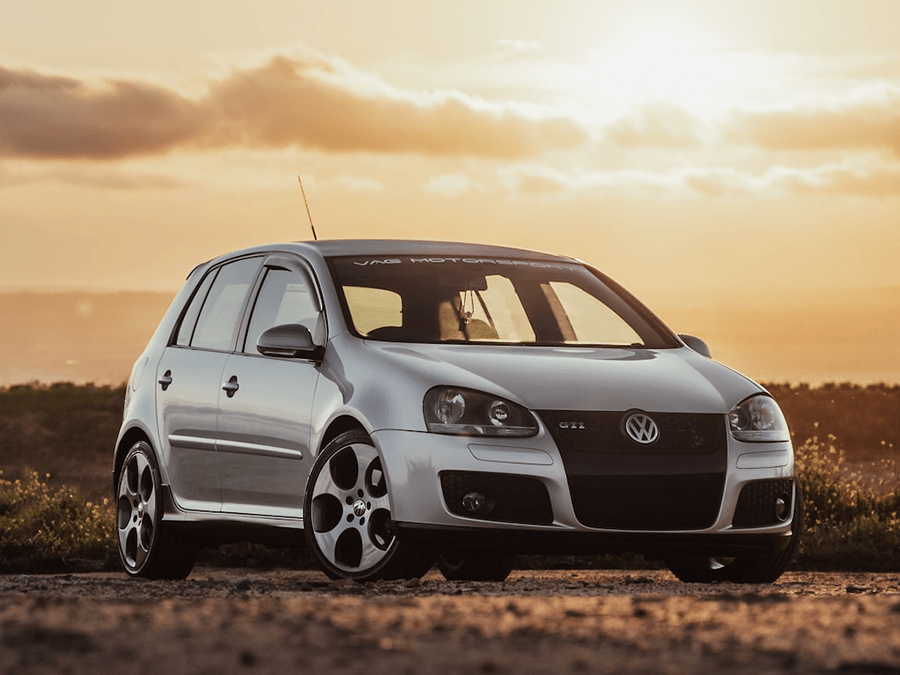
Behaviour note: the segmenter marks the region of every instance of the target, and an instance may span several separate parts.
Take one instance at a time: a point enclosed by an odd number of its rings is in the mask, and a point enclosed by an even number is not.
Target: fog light
[[[775,514],[779,521],[786,521],[790,514],[790,495],[784,493],[778,497],[775,502]]]
[[[478,513],[485,509],[487,502],[487,498],[481,492],[473,491],[464,495],[461,502],[464,509],[471,513]]]

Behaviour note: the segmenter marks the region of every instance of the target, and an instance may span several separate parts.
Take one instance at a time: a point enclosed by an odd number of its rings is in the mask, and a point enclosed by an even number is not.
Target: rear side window
[[[226,351],[233,349],[235,338],[242,312],[249,290],[255,279],[262,259],[258,257],[242,259],[222,266],[215,272],[210,273],[193,299],[182,321],[176,344],[203,349]]]
[[[175,343],[180,346],[190,346],[197,320],[211,286],[219,271],[218,268],[209,273],[205,277],[197,291],[194,295],[182,319]]]

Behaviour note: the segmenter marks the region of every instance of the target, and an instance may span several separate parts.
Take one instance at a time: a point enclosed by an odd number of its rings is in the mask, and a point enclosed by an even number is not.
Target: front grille
[[[439,473],[444,499],[450,512],[463,517],[495,521],[530,524],[552,524],[553,520],[552,507],[546,486],[539,480],[531,477],[482,472],[447,471]],[[466,510],[462,504],[464,495],[473,492],[482,493],[487,499],[487,505],[484,510],[474,514]]]
[[[724,473],[674,476],[595,476],[570,479],[570,490],[577,519],[588,527],[629,530],[656,530],[663,531],[704,529],[713,526],[718,516],[724,484]]]
[[[659,427],[659,439],[650,445],[642,445],[631,439],[624,430],[625,421],[635,410],[607,412],[603,411],[540,411],[539,414],[559,447],[565,447],[576,451],[635,454],[665,454],[692,455],[713,453],[722,449],[726,442],[725,415],[714,414],[648,413]]]
[[[786,503],[787,513],[791,512],[793,496],[793,480],[775,480],[755,481],[744,486],[741,491],[735,511],[732,523],[734,527],[739,528],[766,527],[784,522],[776,515],[775,505],[778,498],[783,497]]]
[[[647,413],[659,428],[659,437],[653,444],[642,445],[631,439],[625,431],[625,421],[634,411],[604,412],[562,411],[541,411],[539,414],[556,442],[563,459],[576,518],[585,526],[606,529],[648,531],[696,530],[710,527],[717,521],[724,489],[727,455],[727,441],[724,415],[706,414]]]

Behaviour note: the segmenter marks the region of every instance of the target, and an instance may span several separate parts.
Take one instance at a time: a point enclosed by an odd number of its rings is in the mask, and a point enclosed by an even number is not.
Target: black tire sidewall
[[[515,556],[506,554],[476,553],[466,553],[454,551],[445,551],[437,555],[437,565],[443,576],[450,581],[504,581],[513,569]]]
[[[755,555],[740,556],[721,567],[716,569],[712,567],[711,558],[697,557],[675,558],[665,561],[671,572],[682,581],[689,582],[709,583],[723,581],[752,584],[774,582],[784,573],[799,550],[805,526],[805,511],[803,497],[799,485],[795,485],[795,505],[793,517],[791,538],[789,544],[783,549]]]

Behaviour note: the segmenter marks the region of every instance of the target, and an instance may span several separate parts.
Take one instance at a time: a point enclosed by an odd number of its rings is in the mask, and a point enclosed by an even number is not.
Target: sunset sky
[[[176,290],[194,264],[236,247],[311,237],[296,176],[301,174],[320,238],[371,237],[469,240],[539,249],[582,257],[650,300],[713,296],[759,306],[838,291],[900,288],[900,1],[885,0],[590,2],[305,2],[300,0],[241,2],[83,0],[77,3],[35,0],[5,9],[0,33],[0,289]]]

